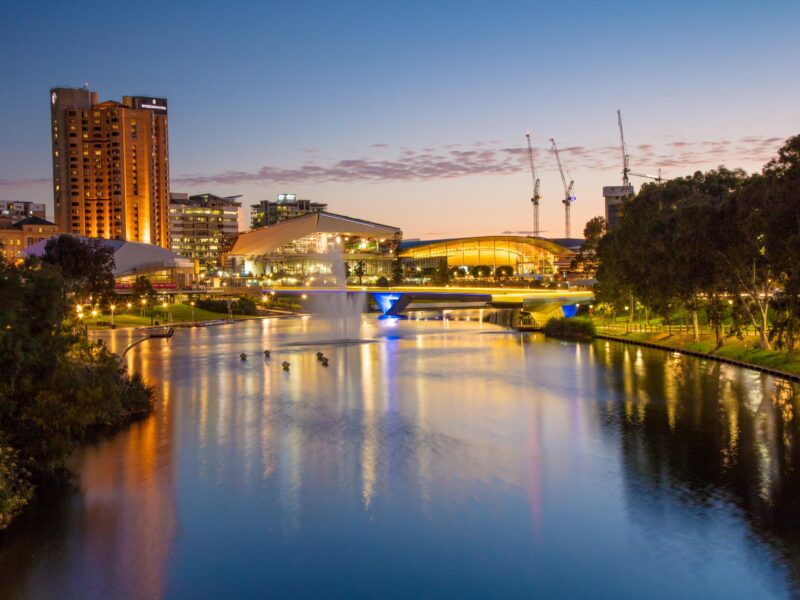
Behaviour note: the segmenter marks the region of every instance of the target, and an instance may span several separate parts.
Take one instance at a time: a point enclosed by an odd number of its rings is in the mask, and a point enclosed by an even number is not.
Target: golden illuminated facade
[[[169,184],[167,102],[162,98],[124,96],[122,102],[111,101],[99,102],[98,94],[85,89],[55,88],[50,91],[55,221],[63,231],[84,236],[152,243],[164,247],[169,247],[168,225]]]
[[[516,236],[485,236],[427,241],[411,241],[401,244],[399,256],[411,268],[464,267],[484,266],[490,274],[496,272],[498,268],[511,267],[515,276],[550,277],[555,276],[558,270],[556,264],[561,257],[571,254],[569,250],[553,242],[539,238]]]

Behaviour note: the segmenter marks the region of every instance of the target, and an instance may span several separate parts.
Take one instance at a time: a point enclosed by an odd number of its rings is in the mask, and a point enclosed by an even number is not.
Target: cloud
[[[358,158],[346,158],[324,166],[308,163],[295,167],[265,166],[253,171],[230,170],[212,174],[185,174],[172,177],[171,183],[183,186],[205,186],[215,184],[235,185],[253,183],[304,183],[404,181],[446,179],[475,175],[491,175],[517,173],[524,168],[524,163],[514,154],[496,150],[452,150],[445,152],[427,148],[422,151],[404,150],[394,159]]]
[[[9,179],[0,179],[0,188],[12,188],[33,186],[46,184],[51,185],[53,180],[49,177],[42,177],[40,178],[31,178]]]
[[[478,175],[511,175],[529,170],[527,148],[522,143],[517,146],[503,146],[495,140],[470,143],[452,143],[416,150],[405,146],[378,156],[351,156],[325,164],[309,155],[308,160],[293,166],[265,165],[255,170],[232,169],[213,173],[187,173],[173,176],[171,183],[177,187],[202,187],[214,185],[232,185],[284,183],[308,184],[338,182],[426,181],[460,178]],[[748,136],[735,140],[675,140],[635,146],[631,158],[631,169],[636,172],[654,172],[660,168],[665,170],[664,177],[679,175],[724,164],[730,167],[761,165],[774,157],[784,138],[769,136]],[[568,145],[559,150],[565,167],[572,173],[589,170],[616,173],[620,170],[620,147],[612,144],[603,146]],[[557,170],[549,148],[533,148],[537,171],[552,173]],[[24,179],[0,179],[0,190],[51,184],[51,179],[43,177]],[[392,147],[385,143],[375,143],[370,147],[381,150]],[[303,153],[316,154],[317,148],[302,148]]]

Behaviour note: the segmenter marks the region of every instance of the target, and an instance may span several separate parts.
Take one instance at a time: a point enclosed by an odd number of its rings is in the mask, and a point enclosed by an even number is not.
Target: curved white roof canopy
[[[262,256],[293,241],[315,233],[326,233],[381,238],[389,238],[400,232],[399,228],[374,223],[340,215],[324,212],[317,212],[288,220],[272,225],[251,230],[240,234],[230,253],[236,256]]]
[[[114,260],[115,266],[113,272],[114,277],[137,274],[149,273],[172,268],[193,268],[193,262],[189,259],[183,257],[170,250],[151,244],[118,240],[103,240],[103,245],[112,247],[114,251]],[[25,251],[28,256],[43,256],[47,239],[28,247]]]

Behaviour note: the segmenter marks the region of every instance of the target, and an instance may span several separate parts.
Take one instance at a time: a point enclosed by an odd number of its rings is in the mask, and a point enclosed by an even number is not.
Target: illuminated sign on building
[[[132,99],[134,108],[153,110],[153,111],[166,114],[167,110],[167,99],[163,98],[141,97],[133,97]]]
[[[279,202],[286,201],[295,201],[296,199],[296,194],[278,194],[277,199]]]

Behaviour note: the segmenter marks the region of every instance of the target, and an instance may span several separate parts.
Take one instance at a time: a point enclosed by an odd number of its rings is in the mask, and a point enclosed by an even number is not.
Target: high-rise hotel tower
[[[99,102],[98,94],[83,88],[55,88],[50,91],[55,221],[63,231],[85,236],[144,242],[169,247],[169,187],[167,101],[163,98],[124,96],[122,102],[110,101]]]

